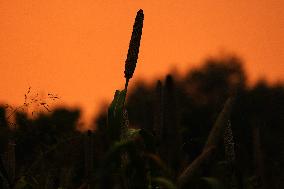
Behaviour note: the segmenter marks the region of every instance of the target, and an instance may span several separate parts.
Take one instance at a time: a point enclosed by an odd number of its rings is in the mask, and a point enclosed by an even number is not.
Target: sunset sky
[[[284,80],[284,1],[277,0],[154,0],[141,1],[137,0],[50,0],[46,1],[32,0],[0,0],[0,73],[1,77],[0,88],[0,103],[8,103],[12,105],[22,104],[24,100],[24,95],[30,86],[35,91],[44,94],[51,92],[60,96],[59,104],[66,104],[71,107],[78,106],[83,108],[85,118],[94,115],[99,109],[102,103],[112,99],[115,89],[122,89],[124,85],[124,65],[136,12],[140,9],[144,10],[144,25],[137,68],[133,78],[149,80],[161,76],[173,68],[178,70],[182,73],[192,66],[198,66],[207,56],[217,56],[224,53],[233,53],[239,56],[245,63],[244,67],[249,75],[250,83],[260,78],[265,78],[272,82]],[[130,87],[134,84],[131,80]]]

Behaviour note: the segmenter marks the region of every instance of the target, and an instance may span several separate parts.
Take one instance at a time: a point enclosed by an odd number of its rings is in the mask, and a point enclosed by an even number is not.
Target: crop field
[[[252,86],[248,86],[241,60],[234,56],[207,59],[202,66],[191,70],[184,76],[180,77],[175,73],[170,73],[163,78],[150,84],[141,82],[131,83],[138,59],[140,43],[143,39],[142,35],[144,15],[143,10],[139,10],[135,19],[124,70],[125,84],[122,89],[115,90],[112,102],[93,120],[93,127],[86,131],[79,131],[80,109],[61,108],[49,109],[49,104],[36,98],[28,99],[30,88],[25,96],[25,103],[21,107],[15,108],[5,105],[0,105],[0,189],[7,189],[191,189],[279,189],[284,187],[284,145],[283,141],[284,125],[284,84],[269,85],[264,81],[260,81]],[[33,103],[46,110],[33,117],[21,108]],[[56,95],[47,94],[50,101],[59,99]]]

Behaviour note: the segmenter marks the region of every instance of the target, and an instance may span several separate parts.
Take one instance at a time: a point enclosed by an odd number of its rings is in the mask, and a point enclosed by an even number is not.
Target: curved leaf
[[[152,179],[152,181],[158,184],[166,189],[177,189],[176,185],[170,180],[166,178],[160,177],[156,177]]]
[[[126,95],[126,90],[121,90],[123,91],[116,90],[114,97],[114,98],[108,109],[108,114],[107,118],[108,124],[108,129],[107,127],[108,134],[112,142],[119,140],[121,132],[121,125],[123,118],[123,111]]]
[[[200,180],[204,181],[208,186],[210,186],[211,189],[223,189],[223,185],[222,184],[219,180],[213,177],[202,177]]]

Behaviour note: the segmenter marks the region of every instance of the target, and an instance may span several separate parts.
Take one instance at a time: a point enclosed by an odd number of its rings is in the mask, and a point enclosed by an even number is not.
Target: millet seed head
[[[125,62],[125,68],[124,75],[125,73],[126,82],[128,82],[130,78],[132,78],[136,65],[138,57],[139,51],[140,43],[142,32],[144,16],[143,11],[141,8],[137,13],[134,24],[131,38],[128,51],[127,58]]]

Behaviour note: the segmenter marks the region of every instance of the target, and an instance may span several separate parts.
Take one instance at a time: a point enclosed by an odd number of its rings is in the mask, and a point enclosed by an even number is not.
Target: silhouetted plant
[[[131,78],[132,78],[136,65],[138,57],[139,52],[140,42],[142,34],[143,23],[144,17],[143,11],[141,8],[137,13],[134,24],[131,38],[128,51],[127,58],[125,62],[125,70],[124,72],[126,80],[125,87],[125,89],[127,89],[128,83]]]

